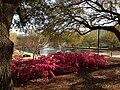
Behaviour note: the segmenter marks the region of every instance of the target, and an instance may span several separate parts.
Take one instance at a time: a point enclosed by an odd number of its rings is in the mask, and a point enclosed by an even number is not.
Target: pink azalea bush
[[[89,68],[96,69],[105,67],[107,63],[105,58],[104,55],[101,55],[93,53],[89,51],[82,53],[74,52],[76,53],[68,52],[59,52],[52,54],[48,55],[54,59],[59,60],[57,61],[59,62],[55,63],[61,67],[62,67],[61,71],[60,68],[54,69],[58,72],[56,73],[64,73],[75,72],[79,72],[77,71],[81,68]],[[58,69],[60,70],[57,70]]]
[[[16,81],[20,83],[25,83],[29,81],[30,80],[40,78],[53,78],[57,77],[55,75],[70,73],[74,73],[76,74],[80,68],[89,68],[96,69],[105,67],[107,63],[105,57],[103,55],[99,55],[88,51],[83,53],[74,52],[76,53],[68,52],[59,52],[51,54],[47,56],[42,55],[42,56],[37,59],[33,60],[33,59],[26,60],[22,59],[13,60],[12,63],[12,71],[13,81]]]
[[[20,82],[20,83],[24,83],[32,79],[41,78],[49,78],[47,77],[51,75],[54,79],[55,77],[55,76],[53,72],[53,70],[57,67],[56,63],[57,61],[55,59],[49,58],[45,56],[41,56],[41,57],[35,60],[31,59],[32,60],[26,60],[22,59],[18,60],[13,60],[12,63],[12,72],[13,80],[16,80]]]

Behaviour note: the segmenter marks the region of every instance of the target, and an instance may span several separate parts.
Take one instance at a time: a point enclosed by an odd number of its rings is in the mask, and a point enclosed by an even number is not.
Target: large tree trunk
[[[12,42],[11,40],[10,42],[9,35],[9,30],[13,16],[18,5],[19,0],[0,0],[0,90],[13,90],[11,79],[11,62],[13,50],[13,46],[14,46]]]
[[[119,41],[120,43],[120,31],[115,28],[113,28],[112,32],[115,34]]]

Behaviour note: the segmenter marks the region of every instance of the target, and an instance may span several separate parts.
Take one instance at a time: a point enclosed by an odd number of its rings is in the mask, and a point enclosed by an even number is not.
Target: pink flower
[[[74,72],[74,74],[80,74],[78,72]]]

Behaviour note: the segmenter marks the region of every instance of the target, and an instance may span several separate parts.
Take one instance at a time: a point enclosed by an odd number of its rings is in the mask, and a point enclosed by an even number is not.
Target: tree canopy
[[[110,47],[113,46],[115,47],[116,46],[120,45],[119,41],[118,40],[115,36],[114,33],[109,32],[105,32],[104,35],[103,34],[100,38],[101,43],[103,43]]]
[[[116,35],[120,42],[120,33],[118,29],[115,27],[120,25],[120,5],[119,7],[120,1],[118,0],[53,0],[55,1],[51,0],[22,0],[22,1],[21,5],[17,8],[16,12],[19,16],[20,17],[20,21],[19,21],[22,25],[23,26],[27,25],[29,28],[31,24],[32,25],[40,30],[43,30],[50,26],[54,27],[54,30],[60,30],[61,32],[67,30],[71,31],[75,31],[79,33],[81,35],[83,35],[94,30],[99,30],[97,29],[110,31],[112,32]],[[19,25],[18,23],[17,25]]]
[[[118,29],[115,27],[120,25],[120,1],[118,0],[66,0],[60,1],[62,0],[56,0],[56,2],[54,6],[53,7],[52,6],[53,10],[52,12],[55,19],[54,20],[50,20],[51,24],[56,25],[55,28],[61,30],[73,30],[77,32],[82,35],[83,35],[94,30],[99,30],[97,29],[110,31],[112,32],[116,35],[120,42],[120,33]]]
[[[91,33],[87,33],[87,34],[83,36],[83,43],[82,41],[83,45],[85,45],[89,46],[90,49],[90,46],[97,46],[98,41],[97,43],[98,38],[96,32],[89,32]]]

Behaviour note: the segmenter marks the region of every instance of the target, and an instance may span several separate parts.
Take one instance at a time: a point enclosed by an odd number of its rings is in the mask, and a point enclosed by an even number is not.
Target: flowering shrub
[[[51,58],[45,57],[47,56],[42,56],[36,60],[30,59],[32,60],[27,60],[27,61],[22,59],[18,60],[13,60],[12,63],[12,71],[13,81],[18,81],[20,83],[24,83],[32,79],[41,78],[48,78],[48,76],[53,76],[51,77],[55,78],[55,76],[53,72],[53,70],[57,67],[56,63],[57,61]]]
[[[65,52],[59,52],[49,55],[49,57],[53,57],[51,58],[58,60],[58,62],[56,64],[60,66],[62,68],[61,70],[56,70],[60,68],[55,69],[55,71],[57,71],[57,73],[63,73],[76,72],[80,69],[78,68],[89,68],[96,69],[105,67],[105,66],[107,63],[105,58],[104,55],[101,55],[93,53],[89,51],[82,53],[74,52],[76,53],[68,52],[63,53]]]
[[[16,81],[21,82],[19,83],[24,83],[30,80],[38,78],[53,78],[57,77],[54,75],[64,74],[73,72],[74,73],[78,73],[78,70],[81,68],[89,68],[96,69],[100,68],[105,67],[106,63],[107,65],[105,57],[102,55],[100,55],[87,51],[88,52],[80,53],[74,52],[76,53],[68,52],[59,52],[51,54],[47,56],[42,55],[42,56],[37,59],[33,60],[34,59],[24,60],[23,59],[17,60],[13,60],[12,63],[12,72],[13,80]]]

